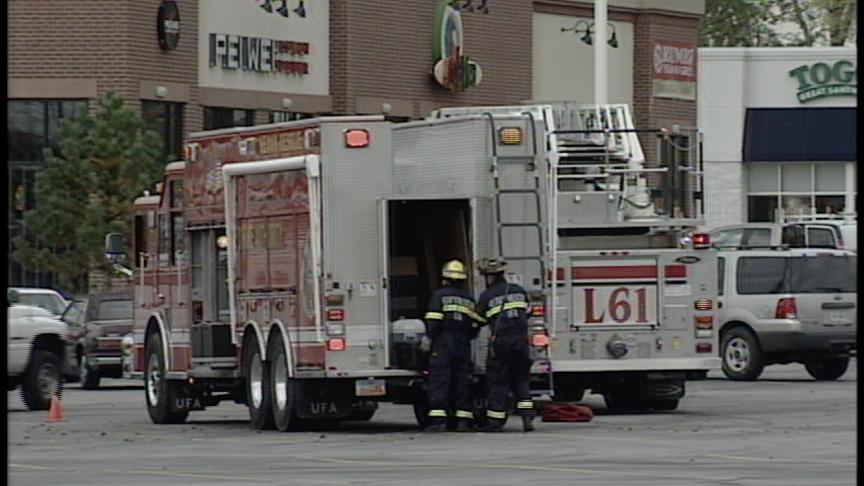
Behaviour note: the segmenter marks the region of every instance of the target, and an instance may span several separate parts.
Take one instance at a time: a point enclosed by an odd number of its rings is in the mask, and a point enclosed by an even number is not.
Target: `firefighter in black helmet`
[[[506,262],[498,259],[480,261],[479,268],[480,272],[485,275],[487,288],[480,296],[478,304],[478,313],[486,319],[490,328],[490,339],[487,358],[486,373],[489,391],[487,415],[489,422],[486,431],[497,432],[502,430],[507,417],[506,406],[509,393],[512,392],[516,403],[516,410],[522,420],[523,430],[527,432],[534,430],[533,421],[535,413],[530,394],[530,375],[531,365],[527,313],[529,305],[526,291],[519,285],[505,281]]]
[[[428,413],[430,422],[425,430],[431,432],[446,431],[448,411],[453,408],[455,412],[457,432],[469,431],[469,421],[473,419],[470,385],[473,378],[470,343],[479,333],[479,324],[484,320],[475,312],[475,302],[472,295],[463,287],[467,277],[464,264],[456,259],[446,263],[442,269],[443,287],[433,294],[425,318],[427,335],[431,340],[431,354],[429,364],[429,381],[428,392],[430,409]]]

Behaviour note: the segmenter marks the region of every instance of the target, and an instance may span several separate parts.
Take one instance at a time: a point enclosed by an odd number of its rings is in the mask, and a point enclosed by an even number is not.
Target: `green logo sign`
[[[789,72],[790,77],[794,77],[798,82],[798,88],[797,97],[800,103],[804,103],[821,98],[833,96],[857,96],[857,77],[856,66],[852,61],[842,60],[831,65],[822,62],[797,67]]]
[[[482,75],[480,66],[463,54],[463,32],[460,12],[452,6],[453,0],[442,0],[436,11],[433,29],[433,54],[436,60],[432,74],[437,83],[453,92],[459,92],[480,83]]]

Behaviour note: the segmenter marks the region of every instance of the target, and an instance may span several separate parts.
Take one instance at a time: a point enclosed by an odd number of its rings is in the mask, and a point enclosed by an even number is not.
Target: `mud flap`
[[[318,380],[296,380],[294,384],[295,400],[295,412],[300,419],[315,419],[348,418],[352,415],[353,405],[358,399],[354,396],[354,383],[351,379],[337,382],[331,381],[324,383]]]

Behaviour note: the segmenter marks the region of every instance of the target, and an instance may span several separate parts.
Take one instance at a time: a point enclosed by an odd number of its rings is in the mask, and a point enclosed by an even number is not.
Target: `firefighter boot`
[[[534,431],[535,429],[533,422],[535,415],[532,411],[525,411],[520,414],[521,419],[522,423],[523,431],[526,432]]]
[[[447,426],[446,419],[442,419],[438,418],[439,419],[432,419],[427,427],[422,430],[425,432],[433,433],[444,432],[447,430]]]
[[[470,423],[469,425],[469,420],[464,418],[459,418],[457,421],[455,431],[458,432],[470,432],[471,430]]]
[[[502,432],[506,420],[502,419],[498,419],[490,418],[487,425],[481,430],[484,432]]]

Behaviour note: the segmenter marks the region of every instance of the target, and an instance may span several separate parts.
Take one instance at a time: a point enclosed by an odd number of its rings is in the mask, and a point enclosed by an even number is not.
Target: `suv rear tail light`
[[[327,340],[327,351],[343,351],[347,348],[346,342],[344,338],[332,338]]]
[[[782,298],[778,300],[775,311],[775,319],[797,319],[797,304],[795,298]]]

